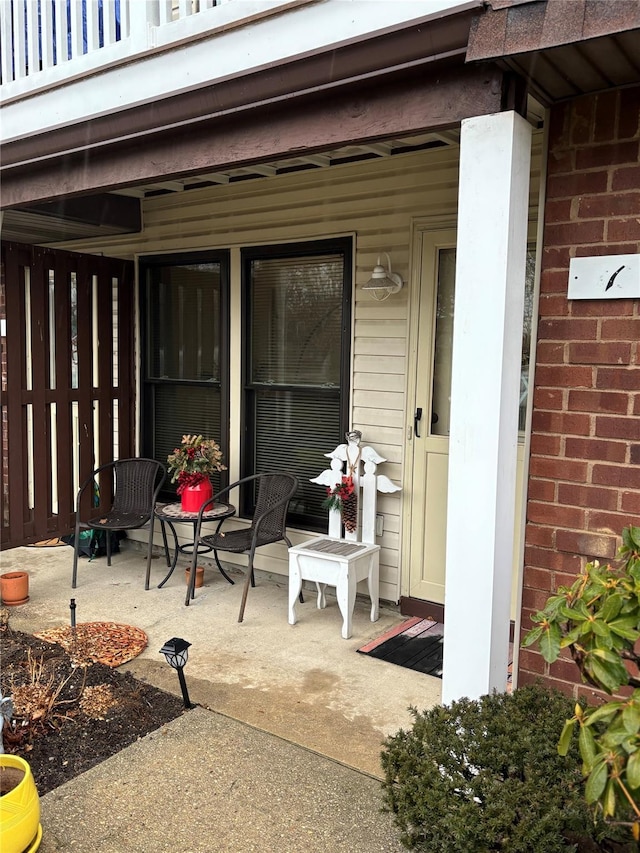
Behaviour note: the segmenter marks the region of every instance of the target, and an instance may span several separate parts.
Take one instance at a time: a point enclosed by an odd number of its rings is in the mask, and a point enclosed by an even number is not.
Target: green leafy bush
[[[618,564],[601,566],[597,561],[588,563],[571,587],[560,586],[557,594],[550,596],[543,610],[531,617],[536,626],[523,639],[523,646],[538,644],[546,661],[553,663],[560,655],[561,649],[568,648],[585,682],[611,695],[628,686],[634,689],[628,697],[585,710],[577,705],[573,715],[568,719],[560,737],[559,752],[564,752],[575,728],[579,728],[579,741],[584,773],[587,778],[585,798],[610,821],[628,828],[636,842],[640,840],[640,527],[630,527],[623,530]]]
[[[383,791],[385,808],[394,814],[404,847],[430,853],[487,853],[492,850],[507,853],[566,853],[577,848],[567,839],[595,837],[596,831],[584,799],[580,758],[575,739],[563,757],[557,751],[558,735],[575,704],[559,692],[529,685],[510,694],[492,694],[477,700],[464,699],[420,713],[413,709],[414,721],[412,728],[387,738],[381,758],[385,776]]]

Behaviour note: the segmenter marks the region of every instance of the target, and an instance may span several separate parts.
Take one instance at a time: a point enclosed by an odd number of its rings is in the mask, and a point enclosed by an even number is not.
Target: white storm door
[[[446,528],[452,348],[455,293],[455,230],[422,231],[420,291],[415,352],[417,357],[414,415],[421,411],[422,417],[414,420],[411,443],[413,451],[413,486],[411,498],[409,597],[444,604]],[[527,255],[525,306],[523,325],[522,381],[519,417],[521,436],[517,452],[516,517],[513,561],[515,582],[517,575],[522,536],[521,511],[523,497],[524,453],[524,431],[528,389],[529,357],[533,305],[535,261],[535,251],[531,246]],[[515,618],[517,602],[517,585],[514,581],[511,596],[511,619]]]
[[[419,311],[416,356],[417,360],[414,417],[412,440],[413,452],[413,486],[411,499],[410,571],[409,597],[444,603],[447,490],[452,341],[453,331],[455,266],[455,230],[422,232],[422,242]]]

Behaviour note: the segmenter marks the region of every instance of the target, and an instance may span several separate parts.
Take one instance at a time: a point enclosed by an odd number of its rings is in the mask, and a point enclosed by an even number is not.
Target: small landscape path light
[[[171,667],[177,670],[185,708],[189,709],[195,707],[190,701],[183,671],[188,659],[188,648],[192,645],[185,640],[180,638],[173,638],[165,642],[159,653],[164,654],[167,661]]]
[[[77,651],[77,642],[76,619],[76,602],[75,598],[70,598],[70,621],[72,640],[72,654],[75,655]]]

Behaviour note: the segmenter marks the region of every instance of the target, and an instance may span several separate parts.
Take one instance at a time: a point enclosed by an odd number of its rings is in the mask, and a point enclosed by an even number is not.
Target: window
[[[323,456],[341,442],[348,423],[348,379],[349,362],[352,248],[350,239],[247,250],[243,252],[244,325],[245,333],[244,390],[244,448],[243,471],[259,473],[274,470],[289,470],[300,478],[300,487],[290,506],[290,524],[321,530],[326,524],[326,511],[321,508],[324,497],[322,489],[308,481],[323,469]],[[243,504],[244,512],[251,513],[254,496],[246,495]]]
[[[203,253],[197,255],[161,256],[146,258],[141,262],[140,277],[143,302],[143,453],[164,463],[168,455],[179,443],[183,434],[200,434],[218,441],[223,451],[225,464],[228,464],[228,253]],[[213,478],[214,489],[220,488],[224,473]],[[173,484],[165,496],[176,493]]]

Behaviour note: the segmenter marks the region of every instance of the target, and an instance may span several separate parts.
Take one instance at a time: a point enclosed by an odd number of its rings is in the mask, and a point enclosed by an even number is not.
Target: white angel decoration
[[[325,486],[327,490],[327,497],[324,504],[330,510],[329,535],[340,537],[340,521],[344,526],[348,538],[357,538],[357,533],[359,503],[358,499],[361,485],[363,489],[362,512],[363,541],[374,541],[375,529],[376,492],[391,493],[401,490],[386,475],[376,475],[377,465],[385,461],[371,446],[361,447],[362,432],[354,430],[346,433],[347,442],[338,446],[325,456],[331,459],[331,467],[310,481]],[[364,473],[361,472],[361,463],[364,467]]]

